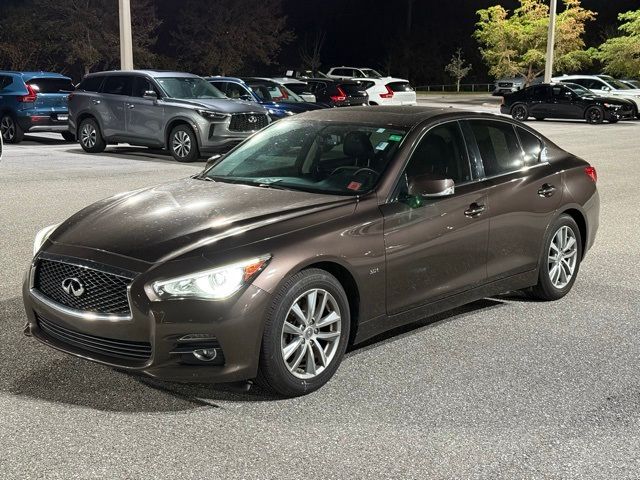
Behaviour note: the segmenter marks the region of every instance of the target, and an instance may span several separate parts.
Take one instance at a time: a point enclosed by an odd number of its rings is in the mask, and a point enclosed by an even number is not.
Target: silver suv
[[[221,152],[231,148],[256,131],[266,126],[270,121],[266,110],[256,103],[228,99],[225,95],[202,78],[192,74],[141,70],[104,72],[87,75],[69,98],[69,129],[76,137],[85,151],[95,153],[103,151],[107,144],[122,143],[168,149],[177,161],[188,162],[197,160],[201,154]]]

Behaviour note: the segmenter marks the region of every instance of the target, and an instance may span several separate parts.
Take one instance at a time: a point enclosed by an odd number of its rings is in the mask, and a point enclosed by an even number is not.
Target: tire
[[[106,147],[106,143],[101,133],[100,128],[96,120],[92,118],[87,118],[81,122],[78,130],[79,134],[79,143],[84,150],[89,153],[100,153],[104,151]]]
[[[512,107],[511,112],[512,117],[516,120],[522,121],[526,121],[529,115],[526,105],[519,103],[520,104],[516,104]]]
[[[609,121],[610,124],[613,124],[618,123],[619,119],[617,118],[611,118]]]
[[[76,142],[76,137],[73,133],[69,131],[70,132],[62,132],[61,134],[65,141],[70,142]]]
[[[187,124],[180,124],[173,128],[169,137],[169,149],[174,159],[179,162],[192,162],[198,160],[200,156],[197,140],[194,131]]]
[[[22,141],[24,136],[24,132],[18,123],[13,115],[7,113],[2,116],[0,120],[0,132],[5,143],[16,144]]]
[[[325,385],[334,374],[342,360],[349,340],[350,320],[349,302],[342,286],[336,278],[324,270],[308,268],[288,278],[275,296],[273,303],[267,315],[260,356],[257,382],[271,392],[288,397],[294,397],[310,393]],[[309,321],[307,307],[314,304],[308,300],[315,291],[316,309],[320,309],[326,297],[325,308]],[[294,308],[297,305],[305,320],[294,313]],[[328,324],[318,327],[320,320],[333,320]],[[324,363],[320,354],[320,348],[324,354]]]
[[[577,277],[582,257],[582,240],[580,230],[574,219],[568,215],[561,215],[549,228],[547,237],[545,240],[541,256],[538,281],[536,285],[527,291],[530,296],[537,299],[547,301],[557,300],[565,296],[571,289]],[[554,262],[551,258],[557,250],[551,245],[560,246],[566,237],[566,245],[571,244],[571,248],[565,246],[565,252],[572,252],[569,254],[564,253],[559,262]],[[563,232],[567,232],[567,236],[563,237]],[[562,270],[553,270],[558,267]],[[566,277],[562,278],[564,273]]]
[[[546,119],[543,117],[535,117],[536,122],[537,121],[542,121]]]
[[[601,107],[593,106],[588,108],[585,112],[585,118],[588,123],[593,124],[601,124],[604,119],[604,113]]]

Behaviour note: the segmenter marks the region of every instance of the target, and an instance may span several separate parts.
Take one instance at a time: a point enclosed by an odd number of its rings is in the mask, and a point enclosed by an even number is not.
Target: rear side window
[[[375,82],[371,81],[363,80],[358,82],[362,85],[362,88],[366,90],[368,90],[369,89],[375,85]]]
[[[44,94],[51,93],[68,93],[76,89],[70,79],[58,78],[34,78],[26,82],[26,84],[31,86],[39,92]]]
[[[78,87],[78,90],[81,90],[89,92],[99,92],[104,78],[103,76],[95,76],[91,77],[88,77],[83,80]]]
[[[310,93],[311,92],[311,88],[307,85],[303,83],[289,83],[285,84],[285,86],[295,93],[298,94]]]
[[[394,92],[409,92],[414,91],[408,82],[392,82],[387,84],[387,88],[388,87]]]
[[[478,146],[482,159],[486,176],[489,177],[515,171],[521,169],[524,165],[522,153],[513,125],[505,122],[474,120],[469,122]]]
[[[530,166],[539,163],[541,154],[543,148],[543,144],[540,139],[531,133],[517,126],[516,128],[524,153],[524,162],[525,166]]]
[[[361,96],[366,94],[364,87],[358,84],[352,83],[344,83],[339,85],[339,89],[340,88],[348,95],[353,96],[353,95],[357,96]]]
[[[13,83],[13,81],[12,77],[6,76],[0,76],[0,90],[2,90],[7,87]]]
[[[108,76],[103,87],[103,93],[116,95],[131,96],[132,90],[132,77],[119,75],[117,76]]]

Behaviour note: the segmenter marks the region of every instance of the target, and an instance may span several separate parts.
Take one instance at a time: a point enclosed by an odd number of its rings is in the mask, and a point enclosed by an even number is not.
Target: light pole
[[[547,45],[545,65],[544,82],[550,84],[553,73],[554,47],[555,37],[556,14],[557,6],[557,0],[550,0],[550,6],[549,25],[547,41]]]
[[[131,19],[130,0],[119,0],[119,19],[120,41],[121,70],[133,70],[133,57],[132,36]]]

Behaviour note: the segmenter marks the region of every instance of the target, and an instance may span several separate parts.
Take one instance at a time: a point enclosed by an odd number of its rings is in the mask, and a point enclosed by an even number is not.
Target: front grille
[[[253,131],[258,130],[268,125],[269,121],[267,115],[263,114],[257,114],[250,113],[246,114],[233,114],[229,126],[229,130],[234,131]]]
[[[105,356],[133,360],[145,360],[150,358],[151,354],[151,344],[147,342],[136,342],[111,339],[80,333],[61,326],[47,319],[36,313],[36,317],[38,325],[42,332],[47,336],[64,344],[86,351],[97,353]]]
[[[93,268],[51,259],[39,259],[35,268],[34,288],[43,295],[60,304],[76,310],[94,313],[121,315],[129,315],[130,311],[127,292],[127,288],[133,277],[119,274],[111,273]],[[83,292],[77,296],[73,294],[73,289],[66,293],[63,283],[73,281],[76,288],[78,283],[82,286]],[[79,289],[75,288],[77,294]]]
[[[512,87],[513,85],[513,83],[505,82],[500,82],[499,81],[498,86],[503,87]]]

